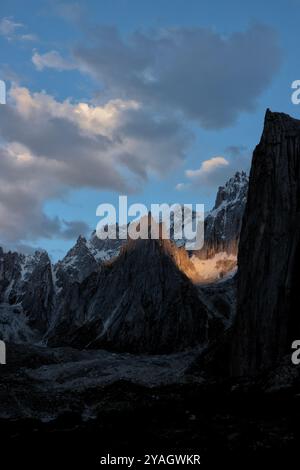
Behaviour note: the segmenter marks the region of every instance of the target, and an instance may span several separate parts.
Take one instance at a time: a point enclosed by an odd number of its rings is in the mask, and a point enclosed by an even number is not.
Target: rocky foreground
[[[214,464],[237,463],[245,469],[245,462],[281,462],[287,464],[298,449],[299,437],[299,413],[300,377],[297,369],[293,368],[288,357],[274,370],[253,380],[216,377],[209,367],[203,367],[199,374],[199,348],[171,355],[145,356],[113,353],[101,350],[93,351],[80,351],[69,348],[57,348],[49,349],[16,345],[10,345],[8,349],[9,364],[0,376],[0,407],[1,457],[7,456],[11,463],[21,463],[25,455],[30,462],[43,464],[45,457],[50,464],[82,464],[97,468],[99,457],[107,454],[140,456],[150,453],[200,453],[204,468],[213,468]]]

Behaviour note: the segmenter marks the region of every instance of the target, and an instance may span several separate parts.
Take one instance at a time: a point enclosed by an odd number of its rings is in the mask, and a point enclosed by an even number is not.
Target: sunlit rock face
[[[248,198],[244,216],[239,248],[238,263],[239,268],[237,318],[233,346],[232,367],[234,375],[255,374],[260,370],[273,365],[286,353],[290,353],[292,341],[300,337],[299,297],[300,247],[300,121],[292,118],[285,114],[267,111],[261,141],[254,151],[249,186]]]
[[[81,284],[75,283],[67,294],[57,318],[57,323],[48,334],[48,345],[66,344],[82,348],[107,348],[118,351],[161,353],[181,350],[192,346],[204,344],[207,340],[208,309],[202,301],[196,288],[177,266],[177,261],[184,262],[175,244],[168,240],[131,240],[122,250],[120,256],[110,263],[105,264],[99,274],[93,274]]]
[[[192,254],[191,261],[194,267],[194,271],[190,274],[188,271],[187,275],[196,283],[203,284],[212,283],[231,277],[236,273],[237,269],[237,256],[234,254],[229,254],[225,252],[217,252],[214,256],[206,259],[200,258]]]
[[[176,263],[180,270],[186,274],[193,282],[200,283],[214,282],[235,271],[237,254],[241,223],[247,197],[248,183],[248,178],[245,172],[238,172],[218,189],[214,208],[205,215],[204,247],[200,250],[187,252],[186,247],[189,241],[185,238],[184,223],[181,228],[182,238],[174,239],[175,227],[175,221],[171,218],[169,232],[165,223],[157,230],[163,233],[163,238],[171,238],[179,249],[176,253]],[[96,232],[92,233],[91,237],[87,240],[81,237],[62,261],[55,266],[56,280],[58,286],[65,281],[66,277],[83,281],[91,272],[95,271],[95,265],[107,262],[119,256],[124,246],[131,240],[127,233],[128,226],[120,226],[116,224],[116,239],[109,239],[102,240],[97,237]],[[185,213],[187,224],[196,219],[196,212],[187,209]],[[151,215],[147,223],[155,226],[155,221]]]
[[[207,259],[212,258],[218,253],[224,252],[230,255],[236,256],[238,251],[238,246],[242,221],[247,198],[248,184],[248,177],[245,172],[237,172],[233,177],[228,180],[224,186],[219,187],[214,207],[205,217],[205,241],[204,246],[197,254],[198,258]]]
[[[247,196],[248,184],[248,176],[243,172],[238,172],[228,180],[224,186],[219,187],[214,208],[205,215],[204,247],[199,251],[191,251],[187,254],[185,250],[188,242],[184,234],[184,223],[181,228],[182,238],[174,239],[175,228],[173,219],[171,220],[169,236],[181,250],[177,254],[178,259],[177,265],[187,276],[195,282],[212,282],[225,276],[236,268],[236,261],[241,224]],[[57,278],[63,278],[65,272],[73,277],[79,277],[81,281],[94,270],[96,263],[100,264],[112,260],[118,256],[124,246],[128,243],[127,226],[120,226],[116,224],[116,239],[109,239],[102,240],[97,237],[96,232],[92,233],[91,237],[87,240],[80,237],[74,247],[61,262],[56,265]],[[196,219],[196,212],[186,210],[187,224]],[[166,238],[167,229],[165,224],[164,237]],[[79,270],[76,264],[84,267]],[[192,264],[187,260],[190,256]],[[198,263],[198,259],[204,260]]]
[[[219,187],[214,206],[212,210],[206,213],[204,225],[204,245],[202,249],[190,253],[191,260],[194,266],[194,273],[186,273],[194,282],[203,284],[214,282],[233,275],[237,269],[237,257],[240,233],[245,206],[247,198],[248,184],[248,177],[245,172],[237,172],[233,177],[228,180],[224,186]]]

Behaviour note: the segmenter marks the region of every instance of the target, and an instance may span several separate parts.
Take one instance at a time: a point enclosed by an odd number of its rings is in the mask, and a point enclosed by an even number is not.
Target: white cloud
[[[84,102],[72,103],[69,99],[62,102],[55,100],[52,96],[45,93],[37,93],[31,94],[27,88],[23,87],[15,87],[10,90],[10,95],[14,102],[14,105],[20,116],[29,119],[35,119],[44,115],[44,117],[66,119],[74,124],[83,132],[90,136],[104,135],[112,137],[113,131],[118,124],[122,114],[131,109],[139,109],[139,105],[136,101],[111,100],[101,106],[94,106]]]
[[[73,231],[66,229],[58,218],[50,218],[42,211],[46,200],[63,197],[69,190],[87,188],[115,190],[126,194],[141,188],[149,174],[164,175],[184,158],[191,137],[172,116],[160,116],[159,120],[133,100],[111,100],[101,105],[92,105],[88,103],[74,103],[69,100],[59,101],[45,93],[32,93],[25,87],[14,87],[9,91],[8,104],[0,109],[0,229],[2,241],[15,242],[34,240],[40,237],[65,236]],[[95,208],[89,208],[93,214]],[[71,229],[78,227],[78,222]]]
[[[32,61],[38,71],[41,71],[46,68],[51,68],[60,71],[72,70],[76,68],[75,64],[66,60],[61,56],[59,52],[53,50],[44,54],[40,54],[35,51],[32,57]]]
[[[222,185],[232,176],[238,171],[244,171],[249,172],[251,160],[248,150],[245,146],[232,145],[226,148],[225,151],[226,158],[223,156],[215,156],[202,162],[199,169],[189,169],[184,172],[188,182],[180,182],[175,189],[182,190],[186,189],[199,190],[204,187],[216,190],[216,187]]]
[[[221,168],[225,167],[229,165],[229,163],[225,158],[220,156],[215,156],[217,157],[212,157],[211,159],[203,161],[199,169],[193,170],[186,170],[186,176],[190,179],[200,179],[209,177],[209,175],[213,174],[213,173]]]
[[[4,36],[5,38],[10,39],[14,37],[15,33],[18,29],[23,27],[23,25],[24,24],[15,22],[12,18],[5,17],[0,20],[0,35]]]
[[[37,41],[38,37],[34,34],[24,32],[24,28],[26,32],[26,27],[23,23],[17,22],[11,17],[5,17],[0,20],[0,36],[4,37],[8,41],[16,40],[23,41]],[[21,29],[22,33],[20,31]]]
[[[177,185],[176,183],[175,189],[178,191],[182,191],[188,187],[189,185],[186,183],[178,183]]]
[[[30,42],[30,41],[34,42],[32,41],[36,41],[38,40],[38,36],[35,34],[22,34],[20,37],[21,40]]]

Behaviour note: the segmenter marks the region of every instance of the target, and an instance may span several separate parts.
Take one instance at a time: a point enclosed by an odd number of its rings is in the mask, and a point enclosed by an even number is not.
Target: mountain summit
[[[300,121],[282,113],[274,113],[267,109],[262,137],[254,152],[250,177],[248,198],[245,211],[239,249],[238,260],[239,265],[237,319],[233,347],[233,373],[238,375],[255,374],[262,369],[273,366],[285,354],[290,353],[292,341],[300,337],[299,304],[300,251]]]
[[[243,216],[247,198],[249,178],[245,172],[237,172],[234,176],[228,180],[224,186],[220,186],[218,190],[214,207],[205,217],[205,242],[204,246],[197,254],[198,257],[205,259],[210,258],[221,252],[237,255],[239,239]]]

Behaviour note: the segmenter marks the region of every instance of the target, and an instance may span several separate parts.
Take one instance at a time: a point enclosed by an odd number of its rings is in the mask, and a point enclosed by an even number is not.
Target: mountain
[[[87,243],[88,248],[97,261],[106,261],[114,258],[118,256],[120,252],[122,247],[127,241],[127,226],[120,226],[116,223],[116,239],[108,239],[102,240],[97,237],[96,231],[93,232],[90,238]],[[125,238],[121,238],[123,237],[125,231]]]
[[[215,204],[212,210],[206,213],[204,226],[205,234],[204,245],[201,250],[188,252],[195,267],[190,271],[183,271],[193,280],[199,282],[211,282],[233,271],[236,265],[239,239],[243,215],[247,198],[249,178],[245,172],[236,172],[234,176],[227,181],[224,186],[218,188]],[[118,256],[123,246],[127,243],[127,239],[119,239],[119,232],[127,229],[127,227],[120,227],[117,225],[117,240],[102,240],[98,239],[94,231],[87,243],[88,249],[97,261],[106,261],[114,258]],[[182,224],[182,238],[178,239],[174,239],[174,220],[171,220],[170,231],[170,237],[178,247],[185,249],[188,241],[184,235],[184,224]],[[185,215],[188,223],[193,222],[196,218],[196,211],[186,210]]]
[[[195,254],[202,259],[208,259],[214,257],[217,253],[224,252],[236,256],[238,251],[238,245],[243,215],[246,203],[249,179],[245,172],[237,172],[234,176],[228,180],[224,186],[219,187],[216,198],[215,204],[212,210],[208,212],[205,218],[205,242],[203,248]]]
[[[87,244],[87,240],[80,235],[74,246],[68,252],[65,257],[54,266],[55,284],[58,289],[63,289],[66,282],[82,281],[92,272],[97,269],[98,264],[95,257],[94,257]]]
[[[94,273],[81,284],[74,284],[66,295],[64,304],[61,308],[62,312],[58,314],[58,322],[48,334],[48,343],[52,346],[64,344],[80,347],[105,348],[122,351],[156,353],[177,351],[198,344],[203,344],[207,339],[208,310],[201,300],[196,288],[179,268],[177,263],[191,263],[187,255],[185,259],[176,245],[167,240],[130,240],[123,249],[119,257],[112,262],[104,265],[98,273]]]
[[[0,247],[0,300],[3,312],[5,306],[8,307],[13,305],[17,308],[12,313],[19,315],[21,311],[26,317],[26,322],[30,328],[44,334],[49,325],[54,298],[54,289],[52,277],[52,267],[50,259],[48,255],[45,251],[38,251],[33,255],[25,255],[11,252],[5,253]]]
[[[206,213],[205,220],[205,240],[204,247],[199,251],[192,251],[190,254],[204,260],[212,258],[219,253],[224,253],[236,257],[243,213],[246,204],[248,185],[248,177],[245,172],[236,172],[236,174],[225,183],[225,185],[218,188],[215,204],[212,210]],[[117,224],[116,227],[116,239],[107,239],[103,240],[99,239],[94,230],[89,240],[87,240],[81,237],[77,240],[76,245],[71,249],[63,260],[56,265],[55,272],[61,267],[67,269],[68,273],[75,275],[75,271],[79,272],[78,267],[74,267],[74,256],[78,261],[78,266],[84,265],[80,275],[82,279],[92,272],[96,263],[110,260],[118,256],[122,248],[127,242],[127,237],[120,237],[121,233],[127,232],[127,226],[121,227]],[[187,243],[184,233],[184,224],[182,228],[183,237],[179,239],[174,239],[174,222],[172,219],[170,227],[170,238],[175,242],[178,247],[185,247]],[[186,210],[187,223],[196,219],[196,211]],[[90,263],[92,268],[87,268]]]
[[[29,255],[0,251],[0,331],[2,338],[17,341],[47,341],[54,344],[76,344],[83,347],[101,338],[101,343],[124,349],[149,351],[162,350],[163,338],[166,342],[166,349],[171,351],[177,343],[179,349],[194,343],[199,331],[191,326],[196,317],[195,306],[206,316],[206,302],[204,293],[194,288],[193,283],[210,283],[231,273],[236,265],[236,256],[228,249],[237,243],[240,217],[247,187],[247,176],[238,172],[224,187],[219,189],[215,208],[206,217],[207,234],[205,249],[209,258],[198,257],[198,253],[188,253],[185,248],[186,239],[151,241],[139,244],[118,236],[128,227],[116,227],[117,239],[100,240],[94,231],[88,240],[81,236],[63,259],[52,265],[48,255],[45,251],[38,251],[33,255]],[[123,328],[136,323],[138,331],[131,343]],[[171,332],[168,340],[154,326],[149,325],[154,322]],[[119,309],[125,305],[124,318],[117,320]],[[177,327],[187,332],[179,340]],[[189,221],[196,218],[195,212],[189,211]],[[223,220],[231,219],[231,232]],[[172,220],[170,234],[174,237],[174,224]],[[171,315],[164,325],[161,317]],[[170,279],[178,281],[172,289]],[[81,340],[76,332],[81,327]],[[185,315],[187,319],[184,328],[182,324]],[[199,328],[205,324],[200,319]],[[170,306],[173,298],[174,311]],[[146,265],[149,272],[149,278],[145,270]],[[209,319],[216,314],[210,312]],[[141,325],[145,321],[145,332]],[[155,319],[156,312],[160,320]],[[200,334],[199,341],[204,340]],[[161,267],[164,261],[166,268]],[[186,290],[186,298],[182,290]],[[161,284],[158,288],[158,278]],[[209,300],[209,305],[215,304]]]
[[[238,172],[226,182],[224,186],[219,187],[216,197],[215,204],[212,210],[207,212],[205,216],[205,235],[204,246],[201,250],[190,253],[202,259],[208,259],[213,257],[218,253],[226,253],[229,255],[237,256],[239,238],[241,227],[242,219],[247,198],[249,179],[246,172]],[[118,255],[122,246],[126,243],[126,240],[122,240],[118,238],[119,230],[123,230],[117,226],[117,240],[99,240],[94,231],[88,244],[96,259],[107,260]],[[174,239],[174,222],[172,219],[170,227],[170,238],[175,242],[178,247],[185,247],[187,243],[184,233],[184,224],[182,224],[182,229],[183,237],[179,239]],[[186,210],[185,215],[188,223],[196,219],[196,212],[191,210]]]
[[[300,338],[299,304],[300,248],[300,121],[282,113],[273,113],[269,109],[266,113],[264,127],[260,142],[254,151],[249,186],[248,198],[243,221],[238,258],[239,273],[238,284],[237,315],[233,341],[232,370],[233,375],[256,374],[263,369],[274,366],[286,354],[290,354],[292,341]]]

